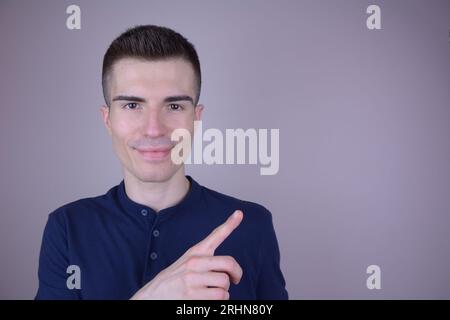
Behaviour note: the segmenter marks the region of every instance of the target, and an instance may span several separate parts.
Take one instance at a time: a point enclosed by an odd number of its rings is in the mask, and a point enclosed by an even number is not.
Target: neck
[[[126,170],[124,170],[124,181],[126,193],[129,198],[135,202],[151,208],[157,212],[161,210],[175,205],[181,201],[188,192],[190,184],[184,173],[184,168],[180,168],[171,178],[166,181],[156,182],[147,182],[139,180],[139,179]]]

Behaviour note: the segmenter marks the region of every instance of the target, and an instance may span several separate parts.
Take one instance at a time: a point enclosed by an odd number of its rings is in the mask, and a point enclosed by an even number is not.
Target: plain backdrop
[[[111,41],[128,28],[140,24],[157,24],[173,28],[193,42],[200,56],[203,74],[202,102],[205,106],[203,128],[280,129],[280,171],[274,176],[261,176],[258,165],[189,165],[186,171],[200,183],[223,193],[263,204],[272,212],[281,252],[281,265],[291,298],[450,298],[450,41],[450,1],[304,1],[208,0],[174,1],[2,1],[0,9],[0,299],[32,299],[36,293],[38,258],[43,229],[49,213],[60,206],[83,197],[100,195],[122,180],[121,168],[100,118],[99,108],[103,102],[101,87],[101,66],[103,55]],[[66,9],[72,3],[81,7],[81,30],[68,30]],[[381,30],[368,30],[366,9],[372,3],[381,7]],[[375,264],[381,267],[381,290],[368,290],[366,267]]]

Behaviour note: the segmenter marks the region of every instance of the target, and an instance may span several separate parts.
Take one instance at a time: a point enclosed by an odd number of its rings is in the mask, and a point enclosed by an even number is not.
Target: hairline
[[[196,73],[195,67],[191,61],[183,55],[177,55],[162,57],[153,58],[149,58],[141,56],[128,55],[124,55],[114,60],[114,61],[106,71],[102,77],[102,81],[103,91],[106,92],[108,97],[105,97],[107,107],[109,108],[111,103],[110,98],[110,90],[109,92],[110,87],[109,85],[112,74],[113,69],[116,64],[121,61],[125,59],[129,59],[136,60],[144,62],[154,62],[172,60],[182,60],[188,63],[191,67],[193,71],[195,78],[195,84],[196,88],[195,95],[194,107],[196,107],[199,101],[201,83],[199,83],[199,79],[200,75]]]

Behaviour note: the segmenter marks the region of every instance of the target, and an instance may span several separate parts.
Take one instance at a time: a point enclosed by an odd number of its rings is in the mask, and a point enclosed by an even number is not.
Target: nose
[[[145,117],[144,132],[147,136],[152,137],[159,137],[164,135],[166,130],[162,116],[160,110],[154,109],[149,109],[148,112]]]

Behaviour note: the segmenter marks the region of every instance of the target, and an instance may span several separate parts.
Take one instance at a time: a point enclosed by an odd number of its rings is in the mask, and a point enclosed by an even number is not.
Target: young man
[[[176,129],[185,129],[194,134],[194,120],[200,120],[204,106],[198,104],[201,84],[200,63],[194,47],[183,36],[168,28],[148,25],[131,28],[113,41],[104,56],[102,82],[106,105],[101,107],[102,118],[123,168],[124,179],[104,195],[83,199],[64,205],[50,214],[44,233],[39,262],[39,288],[35,299],[288,299],[285,281],[279,266],[280,259],[279,250],[270,212],[262,206],[221,194],[200,185],[185,173],[183,164],[175,164],[170,157],[176,143],[171,140],[171,133]]]

